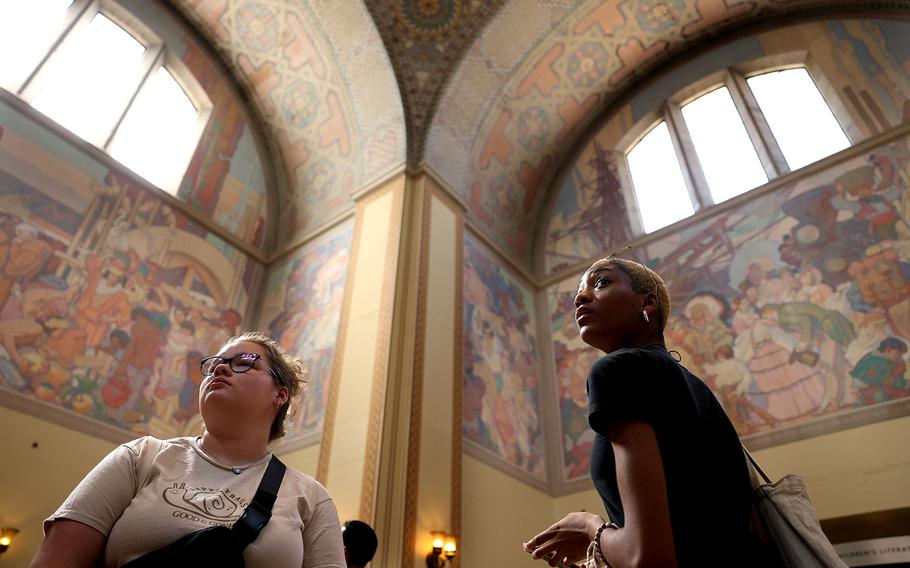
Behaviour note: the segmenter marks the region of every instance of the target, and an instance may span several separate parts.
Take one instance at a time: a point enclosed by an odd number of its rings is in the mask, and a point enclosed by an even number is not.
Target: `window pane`
[[[16,91],[38,64],[56,38],[63,31],[59,28],[72,0],[0,0],[0,86],[11,91]]]
[[[749,78],[747,81],[792,171],[847,147],[851,144],[806,69],[798,68],[767,73]]]
[[[767,182],[767,177],[739,114],[726,87],[721,87],[698,98],[682,107],[682,113],[714,202],[719,203]]]
[[[161,66],[149,79],[138,94],[114,137],[109,151],[113,157],[160,188],[175,192],[195,147],[196,139],[193,135],[198,112],[184,91],[165,68]]]
[[[645,232],[652,232],[693,214],[694,208],[688,193],[674,148],[665,122],[661,122],[630,150],[627,157],[634,189]]]
[[[61,46],[51,58],[46,79],[32,102],[33,106],[85,139],[97,145],[102,145],[117,119],[126,106],[140,79],[140,62],[145,48],[128,33],[99,12],[88,25],[78,28]]]

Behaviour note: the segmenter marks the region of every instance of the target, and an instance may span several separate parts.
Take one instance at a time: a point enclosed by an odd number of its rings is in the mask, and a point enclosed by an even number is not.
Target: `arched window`
[[[791,170],[797,169],[850,146],[849,140],[805,68],[795,68],[758,74],[748,78],[747,82]]]
[[[651,232],[694,214],[694,210],[666,123],[662,120],[650,131],[628,152],[627,158],[645,232]]]
[[[682,219],[705,207],[724,201],[765,184],[770,180],[848,147],[851,143],[806,68],[800,66],[759,71],[746,76],[730,68],[702,85],[695,93],[683,92],[667,101],[657,123],[652,123],[646,134],[626,150],[626,160],[643,231],[649,233]]]
[[[83,139],[102,149],[125,166],[164,190],[175,194],[210,113],[211,104],[198,84],[177,58],[171,55],[161,39],[116,4],[94,0],[30,0],[26,2],[5,2],[0,5],[0,20],[16,32],[0,39],[0,48],[6,54],[24,52],[24,57],[5,58],[0,83],[6,89],[17,94],[34,108]],[[7,66],[6,60],[13,60],[15,64]]]

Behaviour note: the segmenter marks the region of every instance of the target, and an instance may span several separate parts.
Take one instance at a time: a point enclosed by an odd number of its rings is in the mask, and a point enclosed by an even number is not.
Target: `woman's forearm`
[[[66,519],[59,519],[52,524],[48,530],[47,534],[31,564],[31,568],[93,568],[97,566],[102,557],[107,538],[97,530],[82,523]]]

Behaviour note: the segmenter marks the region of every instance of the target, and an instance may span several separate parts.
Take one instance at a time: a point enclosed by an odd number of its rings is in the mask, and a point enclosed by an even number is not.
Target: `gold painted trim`
[[[463,296],[464,284],[464,238],[465,210],[452,208],[456,217],[455,298],[453,369],[453,412],[452,445],[452,474],[450,531],[457,539],[459,549],[461,546],[462,463],[462,429],[463,419],[462,398],[464,374],[463,348],[464,344],[464,300]],[[453,568],[460,568],[460,553],[453,560]]]
[[[412,568],[416,536],[419,477],[423,384],[426,335],[429,257],[431,222],[432,190],[426,191],[432,185],[427,183],[425,178],[416,181],[424,195],[421,211],[421,224],[415,331],[415,343],[412,367],[412,385],[408,437],[406,469],[406,486],[402,547],[402,568]]]
[[[407,178],[401,180],[401,186],[396,188],[397,179],[389,180],[387,188],[392,192],[393,203],[388,235],[389,248],[387,252],[378,324],[379,328],[373,374],[373,382],[369,411],[360,507],[360,518],[374,525],[374,510],[383,419],[390,358],[390,347],[393,317],[401,243],[404,195],[407,183]],[[377,197],[385,194],[385,191],[380,190],[364,195],[364,202],[371,201]]]
[[[338,404],[341,374],[345,352],[350,310],[351,298],[356,277],[356,266],[360,251],[360,244],[363,234],[364,215],[355,215],[355,224],[352,237],[352,241],[339,324],[339,328],[337,333],[331,378],[323,423],[323,429],[316,473],[316,479],[325,486],[327,482],[330,456]]]
[[[742,206],[754,200],[765,196],[787,185],[796,183],[816,174],[839,165],[904,136],[910,135],[910,123],[905,123],[879,135],[869,138],[843,150],[804,167],[777,178],[760,187],[700,211],[685,219],[629,242],[632,247],[639,248],[665,237],[683,230],[694,224],[705,221]],[[577,263],[536,281],[532,280],[538,288],[545,288],[582,272],[602,255],[598,255]]]

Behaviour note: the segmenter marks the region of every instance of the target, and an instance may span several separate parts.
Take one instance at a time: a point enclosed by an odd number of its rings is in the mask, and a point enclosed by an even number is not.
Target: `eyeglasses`
[[[239,353],[232,357],[226,358],[219,356],[211,356],[204,359],[200,362],[200,369],[203,376],[206,377],[213,375],[217,366],[223,363],[228,364],[233,372],[238,373],[244,373],[250,370],[258,360],[262,359],[261,355],[254,353]],[[275,374],[271,369],[267,369],[270,374],[275,378]]]

